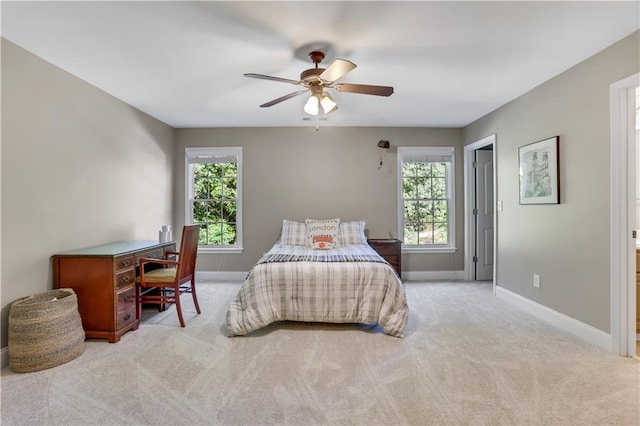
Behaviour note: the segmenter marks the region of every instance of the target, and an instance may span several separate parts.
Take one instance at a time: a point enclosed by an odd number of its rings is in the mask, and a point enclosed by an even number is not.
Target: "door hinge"
[[[638,231],[634,230],[632,232],[632,238],[635,239],[637,238],[637,232]]]
[[[477,215],[476,216],[478,215],[478,210],[479,209],[475,208],[473,210],[473,215]]]
[[[477,256],[473,256],[473,263],[477,263],[478,262],[478,258]]]
[[[472,167],[477,168],[478,163],[476,162],[478,161],[473,161],[472,163]]]

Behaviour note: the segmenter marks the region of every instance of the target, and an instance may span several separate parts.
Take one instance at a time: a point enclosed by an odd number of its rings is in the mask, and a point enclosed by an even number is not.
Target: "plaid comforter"
[[[404,286],[393,268],[368,245],[355,245],[320,251],[301,246],[291,246],[275,244],[254,266],[227,313],[227,332],[228,336],[243,335],[277,321],[299,321],[310,322],[379,324],[387,334],[401,338],[408,319],[408,310]]]

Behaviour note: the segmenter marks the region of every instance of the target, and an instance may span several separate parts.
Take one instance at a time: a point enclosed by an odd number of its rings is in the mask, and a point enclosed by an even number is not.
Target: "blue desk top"
[[[55,256],[114,256],[125,255],[129,253],[166,246],[170,244],[175,244],[174,241],[163,243],[161,243],[156,240],[132,240],[130,241],[121,241],[70,251],[54,255]]]

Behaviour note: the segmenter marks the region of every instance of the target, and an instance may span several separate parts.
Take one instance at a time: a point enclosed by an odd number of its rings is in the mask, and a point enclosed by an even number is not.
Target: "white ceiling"
[[[390,98],[349,93],[331,93],[340,108],[321,122],[323,126],[465,126],[640,28],[639,1],[618,2],[459,2],[455,1],[437,2],[171,2],[2,2],[1,36],[173,127],[264,126],[310,126],[302,109],[306,96],[299,96],[269,108],[258,108],[261,104],[301,88],[286,83],[246,78],[242,74],[250,72],[298,80],[301,71],[312,66],[312,62],[296,58],[304,46],[330,43],[333,47],[323,65],[327,66],[334,57],[346,58],[359,66],[338,82],[395,86],[395,93]]]

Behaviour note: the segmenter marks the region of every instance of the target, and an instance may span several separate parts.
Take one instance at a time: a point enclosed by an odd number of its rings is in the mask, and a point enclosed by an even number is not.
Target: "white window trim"
[[[402,165],[404,156],[415,155],[450,156],[452,161],[447,167],[447,177],[448,181],[447,190],[447,195],[449,202],[447,203],[448,231],[448,237],[449,243],[445,245],[408,245],[402,244],[402,253],[454,253],[458,250],[455,246],[455,229],[456,225],[455,218],[455,147],[398,147],[397,154],[397,189],[398,239],[404,242],[404,218]]]
[[[237,159],[237,184],[238,196],[236,206],[236,244],[227,246],[198,246],[198,253],[243,253],[243,240],[242,201],[243,197],[242,174],[242,147],[204,147],[192,148],[186,147],[185,152],[185,224],[193,224],[193,211],[191,207],[191,198],[193,191],[193,180],[191,175],[190,166],[194,159],[210,157],[222,158],[225,157],[232,157]]]
[[[213,246],[198,246],[198,253],[206,254],[209,253],[243,253],[243,247],[229,246],[219,246],[221,247]]]

